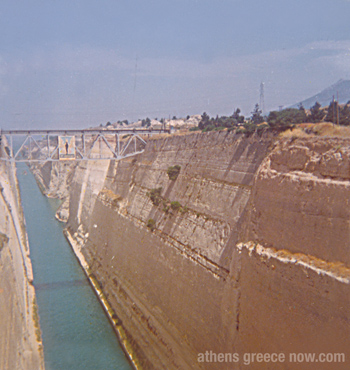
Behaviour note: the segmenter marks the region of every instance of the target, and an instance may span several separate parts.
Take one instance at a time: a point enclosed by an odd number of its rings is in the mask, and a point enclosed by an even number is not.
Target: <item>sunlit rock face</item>
[[[286,353],[286,361],[272,364],[274,369],[298,369],[301,365],[289,361],[289,353],[308,352],[340,352],[349,355],[349,232],[348,201],[350,140],[315,138],[293,140],[254,136],[248,138],[227,131],[149,139],[144,154],[121,161],[81,163],[75,168],[69,181],[69,214],[67,230],[118,317],[140,362],[148,369],[241,369],[244,353]],[[238,353],[241,361],[228,364],[199,356],[207,351],[214,353]],[[249,368],[270,369],[272,363],[252,361]],[[177,165],[181,167],[176,179],[169,179],[168,169]],[[329,363],[319,363],[317,368],[329,370]],[[347,369],[347,363],[336,363],[337,369]],[[303,364],[303,369],[314,368],[309,364]]]
[[[19,369],[28,370],[44,368],[39,323],[36,309],[35,292],[32,284],[33,276],[29,251],[20,200],[15,167],[7,162],[0,161],[0,334],[0,370]]]

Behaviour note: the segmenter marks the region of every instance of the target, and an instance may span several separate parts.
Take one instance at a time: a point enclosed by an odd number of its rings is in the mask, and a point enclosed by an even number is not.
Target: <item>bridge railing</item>
[[[108,160],[113,159],[117,160],[142,153],[146,144],[148,136],[170,133],[170,130],[164,129],[134,129],[94,129],[76,130],[72,129],[62,130],[0,130],[0,160],[5,160],[17,162],[42,162],[51,161],[74,160],[78,161],[85,160]],[[2,139],[6,136],[6,140]]]

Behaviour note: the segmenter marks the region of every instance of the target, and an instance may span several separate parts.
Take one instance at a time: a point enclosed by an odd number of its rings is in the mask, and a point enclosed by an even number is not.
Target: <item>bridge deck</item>
[[[170,133],[170,129],[160,129],[138,128],[133,128],[127,129],[59,129],[41,130],[37,129],[29,130],[0,130],[0,134],[5,135],[79,135],[86,134],[90,135],[103,134],[130,134],[134,133],[143,134],[153,134]]]
[[[100,129],[57,129],[41,130],[37,129],[23,130],[0,130],[0,160],[4,160],[16,162],[41,162],[50,161],[73,160],[79,161],[86,160],[107,160],[111,159],[118,160],[131,156],[139,154],[143,152],[147,137],[164,133],[170,133],[170,129],[137,128],[107,129],[102,128]],[[20,144],[16,143],[18,147],[15,151],[14,144],[14,137],[22,137]],[[1,140],[6,137],[10,140]]]

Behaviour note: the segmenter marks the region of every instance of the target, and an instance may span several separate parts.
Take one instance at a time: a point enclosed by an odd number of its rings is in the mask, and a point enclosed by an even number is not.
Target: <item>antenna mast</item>
[[[137,55],[136,58],[135,65],[134,78],[134,82],[132,98],[132,104],[131,108],[132,112],[131,113],[132,117],[133,117],[135,108],[135,97],[136,93],[137,77],[138,58],[138,56]],[[134,118],[130,118],[133,119],[135,119]]]
[[[261,109],[263,116],[265,111],[264,92],[264,84],[265,83],[261,82],[260,87],[260,111]]]

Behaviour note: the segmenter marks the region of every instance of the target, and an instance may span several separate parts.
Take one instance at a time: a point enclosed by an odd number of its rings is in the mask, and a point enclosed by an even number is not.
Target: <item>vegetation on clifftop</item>
[[[324,121],[345,126],[350,126],[350,101],[342,106],[335,101],[331,101],[328,107],[322,108],[318,101],[308,111],[300,104],[298,108],[288,108],[277,111],[271,111],[267,116],[263,116],[262,112],[258,104],[255,105],[250,117],[245,117],[240,114],[240,110],[238,107],[230,117],[225,116],[212,118],[205,112],[201,115],[201,120],[196,128],[191,129],[191,131],[201,130],[203,132],[223,130],[226,129],[230,131],[234,130],[238,134],[245,134],[247,137],[257,132],[260,136],[264,131],[269,131],[279,133],[294,128],[296,124],[309,123],[316,123]]]

